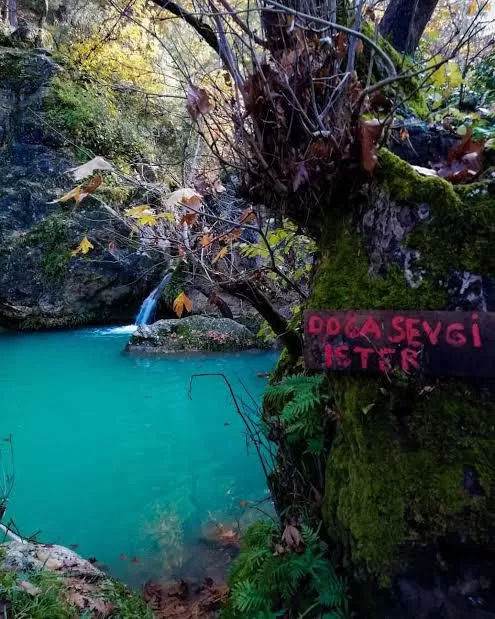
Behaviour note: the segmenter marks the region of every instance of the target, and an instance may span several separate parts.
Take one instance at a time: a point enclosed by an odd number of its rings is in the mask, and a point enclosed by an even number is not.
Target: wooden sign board
[[[409,374],[421,372],[430,375],[458,376],[487,378],[495,376],[495,313],[474,312],[372,311],[320,311],[306,310],[305,315],[305,365],[307,369],[349,372],[387,373],[397,368]]]

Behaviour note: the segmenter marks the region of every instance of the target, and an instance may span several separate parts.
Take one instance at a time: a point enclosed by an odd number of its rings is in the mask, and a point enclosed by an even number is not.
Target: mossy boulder
[[[104,617],[138,617],[142,619],[153,619],[153,614],[144,601],[122,584],[116,582],[92,563],[84,559],[76,553],[62,546],[54,545],[47,545],[19,540],[0,545],[0,606],[8,616],[35,619],[72,619],[76,617],[85,617],[93,619]]]
[[[245,350],[259,347],[259,344],[249,329],[233,320],[225,318],[215,318],[203,316],[192,316],[180,319],[160,320],[151,325],[146,325],[139,327],[128,343],[127,348],[129,352],[144,354],[164,354],[207,351],[212,352],[225,352]]]

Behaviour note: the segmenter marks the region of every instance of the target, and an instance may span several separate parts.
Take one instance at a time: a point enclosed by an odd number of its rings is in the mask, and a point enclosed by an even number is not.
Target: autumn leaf
[[[229,251],[228,247],[222,247],[222,248],[218,253],[213,259],[210,263],[214,264],[220,260],[220,258],[225,258]]]
[[[132,217],[138,219],[147,211],[149,210],[149,205],[145,204],[142,204],[125,210],[124,213],[127,216]]]
[[[93,244],[89,241],[87,237],[84,237],[81,241],[77,247],[77,248],[72,251],[71,250],[71,255],[74,256],[78,255],[79,253],[86,254],[88,253],[90,249],[94,249],[94,248]]]
[[[92,174],[97,170],[106,170],[110,171],[113,170],[113,166],[103,158],[98,156],[80,166],[71,169],[69,172],[76,181],[81,180],[88,176]]]
[[[242,213],[240,219],[240,223],[242,223],[249,224],[257,220],[257,215],[255,211],[250,207],[247,207]]]
[[[181,318],[184,311],[191,312],[192,308],[192,302],[187,296],[183,290],[176,298],[173,303],[173,309],[177,316]]]
[[[199,116],[207,114],[215,108],[206,90],[195,86],[191,84],[188,89],[187,94],[187,100],[186,107],[189,114],[193,120],[197,120]]]
[[[478,5],[476,0],[472,0],[469,5],[467,13],[468,16],[471,17],[475,15],[478,9]]]
[[[182,204],[194,208],[198,208],[201,206],[201,202],[202,196],[193,189],[189,188],[183,188],[175,191],[168,195],[165,202],[165,206],[170,209],[177,206],[178,204]]]
[[[363,167],[367,172],[372,173],[374,170],[378,161],[377,148],[377,144],[382,132],[382,125],[378,119],[374,119],[369,121],[361,121],[359,128],[359,136],[361,155],[361,162]]]
[[[298,529],[294,526],[290,524],[286,526],[284,531],[282,535],[282,540],[291,548],[295,549],[300,548],[303,544],[302,536]]]
[[[48,202],[48,204],[62,203],[67,202],[73,199],[76,201],[76,204],[79,204],[81,200],[82,186],[78,186],[73,189],[61,197],[55,200]]]
[[[154,226],[157,222],[157,220],[154,215],[149,212],[150,213],[145,213],[140,217],[138,221],[139,225],[143,226],[146,225]]]
[[[406,141],[410,137],[407,129],[403,127],[400,131],[400,137],[401,141]]]
[[[184,224],[189,226],[193,225],[196,221],[198,217],[198,213],[186,213],[181,219],[179,223],[180,226],[184,225]]]
[[[67,202],[74,198],[76,205],[79,205],[86,197],[92,193],[98,188],[102,181],[102,177],[98,175],[92,178],[86,186],[80,185],[76,187],[60,198],[49,202],[47,204],[63,203]]]
[[[358,39],[355,46],[355,51],[357,56],[361,55],[363,53],[364,49],[364,45],[362,40],[360,39]]]
[[[219,239],[221,240],[228,241],[232,241],[236,240],[240,237],[242,232],[241,228],[236,228],[230,232],[220,236]]]
[[[210,245],[213,240],[214,237],[213,236],[211,233],[207,233],[200,237],[200,244],[203,248],[208,246],[209,245]]]

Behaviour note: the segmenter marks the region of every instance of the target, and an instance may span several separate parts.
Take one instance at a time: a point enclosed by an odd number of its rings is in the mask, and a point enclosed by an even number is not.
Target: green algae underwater
[[[190,376],[199,373],[225,373],[239,398],[249,399],[240,381],[258,402],[267,382],[257,376],[273,369],[277,353],[255,352],[159,358],[136,357],[122,352],[130,333],[109,329],[87,329],[78,331],[0,336],[0,436],[13,436],[14,454],[13,465],[6,447],[2,452],[2,473],[15,473],[14,489],[9,502],[6,520],[11,517],[24,537],[39,531],[38,540],[72,547],[85,558],[94,557],[114,576],[137,588],[147,580],[180,575],[183,571],[214,576],[225,567],[199,543],[199,538],[221,525],[227,528],[260,515],[245,508],[247,501],[265,501],[264,508],[270,510],[270,499],[263,472],[253,447],[248,446],[244,429],[225,384],[220,378],[204,377],[193,380],[192,399],[188,396]]]

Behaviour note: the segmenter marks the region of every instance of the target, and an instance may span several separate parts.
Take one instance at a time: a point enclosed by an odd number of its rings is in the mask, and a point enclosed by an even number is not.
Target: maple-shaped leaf
[[[186,107],[189,114],[193,120],[197,120],[199,116],[204,115],[213,110],[214,106],[207,91],[203,88],[197,87],[191,84],[188,88],[187,95],[187,100]]]
[[[228,248],[223,246],[213,259],[211,264],[215,264],[217,261],[226,256],[228,252]]]
[[[106,170],[110,171],[113,170],[113,166],[103,158],[99,156],[97,156],[84,164],[77,167],[71,169],[69,172],[75,180],[81,180],[88,176],[92,174],[97,170]]]
[[[192,301],[187,296],[183,290],[175,299],[173,303],[173,309],[177,316],[181,318],[184,311],[191,312],[192,308]]]
[[[242,213],[240,217],[240,223],[242,223],[249,224],[257,220],[257,215],[255,211],[250,207],[247,207]]]
[[[377,144],[382,132],[382,125],[378,119],[374,119],[369,121],[361,121],[359,125],[359,134],[361,161],[362,166],[367,172],[372,173],[374,170],[378,161],[377,148]]]
[[[181,219],[179,223],[180,226],[184,225],[184,224],[189,226],[193,225],[196,221],[198,217],[198,213],[186,213]]]
[[[182,204],[196,209],[200,207],[201,205],[202,196],[198,192],[193,189],[189,188],[182,188],[173,192],[167,196],[165,203],[166,208],[170,209],[177,206],[178,204]]]
[[[84,237],[76,248],[72,251],[71,250],[71,255],[74,256],[78,255],[79,253],[86,254],[88,253],[90,249],[94,249],[94,248],[93,244],[89,241],[87,237]]]
[[[146,225],[154,226],[157,222],[157,220],[154,215],[150,212],[148,213],[144,213],[138,220],[139,225],[143,226]]]
[[[207,233],[202,236],[201,236],[199,240],[202,247],[206,247],[210,245],[212,242],[214,237],[211,233]]]

